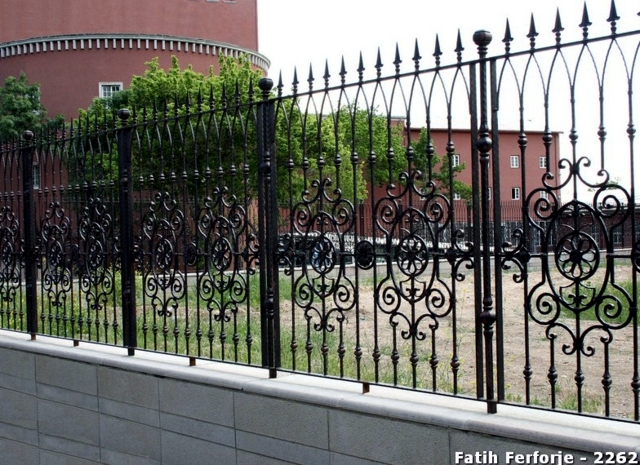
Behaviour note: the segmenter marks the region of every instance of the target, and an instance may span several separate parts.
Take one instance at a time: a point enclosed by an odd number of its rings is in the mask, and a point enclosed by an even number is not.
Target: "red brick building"
[[[162,68],[171,66],[171,55],[177,56],[182,67],[190,64],[198,72],[207,73],[210,66],[217,67],[219,55],[232,55],[247,54],[254,66],[266,70],[270,63],[258,51],[257,0],[2,0],[0,36],[0,80],[25,72],[30,82],[41,84],[42,100],[50,115],[63,114],[68,118],[76,117],[80,108],[87,108],[95,97],[106,96],[129,85],[133,75],[142,75],[145,70],[145,63],[158,56]]]
[[[521,151],[519,143],[519,132],[503,130],[499,134],[498,146],[500,181],[499,191],[501,202],[518,201],[535,189],[543,187],[542,178],[548,170],[556,175],[553,180],[548,182],[553,186],[557,186],[559,182],[558,172],[559,152],[558,133],[552,133],[548,159],[543,139],[544,132],[528,132],[524,160]],[[455,178],[469,185],[473,184],[471,169],[472,164],[471,155],[472,142],[469,130],[453,130],[451,136],[455,147],[454,164],[465,164],[465,169]],[[448,130],[433,129],[430,134],[437,153],[440,157],[446,153],[446,149],[449,139]],[[420,129],[412,129],[412,138],[418,141],[420,134]],[[491,197],[495,197],[496,189],[491,178]],[[496,153],[491,153],[490,162],[495,160]],[[493,175],[493,167],[490,166],[490,179]],[[549,167],[547,171],[547,162]]]
[[[522,199],[532,191],[543,187],[543,177],[549,172],[554,174],[553,179],[548,179],[547,184],[552,187],[558,186],[560,182],[558,174],[558,163],[560,159],[559,132],[552,132],[548,153],[543,138],[545,133],[538,131],[527,132],[527,141],[523,157],[519,140],[520,136],[519,131],[511,130],[499,131],[498,153],[492,152],[490,156],[490,199],[495,200],[497,191],[499,194],[499,201],[508,206],[511,200],[514,206],[520,206]],[[474,143],[469,129],[452,129],[450,135],[448,129],[431,128],[430,137],[437,155],[442,160],[450,141],[454,148],[454,165],[464,164],[464,169],[456,175],[456,179],[470,186],[472,185],[472,147]],[[493,168],[491,164],[495,159],[499,156],[500,185],[498,192],[493,184]],[[417,142],[423,129],[412,127],[410,131],[412,141]],[[376,197],[385,196],[386,187],[376,186]],[[542,192],[535,195],[531,200],[535,201],[546,193]],[[454,193],[454,202],[467,203],[462,199],[456,199]],[[560,192],[555,190],[555,195],[560,197]]]
[[[560,159],[559,132],[552,132],[548,153],[544,141],[545,133],[533,131],[526,133],[527,141],[523,155],[519,142],[520,132],[505,130],[499,132],[497,151],[491,152],[489,169],[490,187],[490,199],[493,203],[499,199],[502,225],[510,232],[513,228],[522,227],[523,218],[522,207],[525,198],[530,195],[530,207],[543,196],[548,198],[550,192],[544,189],[543,178],[556,196],[558,204],[562,204],[561,191],[557,188],[560,184],[558,165]],[[454,148],[454,164],[464,164],[464,168],[455,178],[471,186],[472,182],[472,153],[479,157],[477,151],[471,151],[474,142],[468,129],[453,129],[450,134],[447,129],[431,128],[430,137],[436,153],[442,159],[450,142]],[[459,227],[464,224],[472,225],[472,205],[464,199],[454,196],[451,213],[454,217],[455,227]],[[361,230],[373,234],[373,214],[370,202],[365,202],[360,212]],[[387,186],[376,186],[374,190],[375,199],[387,197]],[[410,128],[411,139],[416,143],[420,138],[422,128]],[[497,158],[499,156],[499,185],[494,185],[493,172]],[[400,197],[398,204],[407,204],[412,199]],[[402,187],[397,187],[394,195],[400,194]],[[414,195],[413,202],[419,201]],[[553,174],[552,178],[547,177],[549,173]],[[491,211],[489,217],[494,218]]]

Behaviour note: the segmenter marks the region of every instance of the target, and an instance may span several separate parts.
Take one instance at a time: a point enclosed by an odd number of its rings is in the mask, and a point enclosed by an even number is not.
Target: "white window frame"
[[[510,167],[513,168],[519,168],[520,166],[520,159],[519,155],[511,155],[510,158]]]
[[[453,155],[452,156],[452,167],[456,167],[460,165],[460,156],[459,154],[455,154]]]
[[[543,156],[539,158],[539,168],[542,169],[546,169],[547,167],[546,158],[547,157]]]
[[[459,193],[455,193],[455,191],[453,195],[453,200],[457,201],[461,200],[461,195]]]
[[[540,191],[540,198],[543,199],[548,199],[549,197],[549,196],[547,191]]]
[[[511,190],[511,199],[514,200],[520,200],[520,188],[518,187],[512,187]]]
[[[115,92],[123,90],[123,82],[99,82],[98,94],[100,98],[108,98],[112,97]],[[105,87],[111,87],[109,94],[105,95]],[[116,87],[117,85],[118,89],[114,91],[113,87]]]

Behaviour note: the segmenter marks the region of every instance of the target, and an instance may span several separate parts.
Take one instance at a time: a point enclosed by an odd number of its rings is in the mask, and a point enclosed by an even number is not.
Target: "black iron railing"
[[[334,79],[327,68],[319,81],[310,70],[305,90],[295,76],[287,95],[284,83],[264,79],[223,99],[121,111],[1,145],[0,242],[0,327],[7,329],[128,347],[130,355],[142,349],[231,362],[263,366],[274,376],[284,370],[429,391],[484,400],[490,413],[506,402],[638,420],[640,384],[638,369],[638,214],[635,201],[635,77],[639,30],[619,33],[613,1],[608,35],[592,38],[586,6],[578,41],[564,43],[558,15],[553,45],[538,48],[536,28],[532,18],[527,51],[514,52],[508,23],[501,54],[489,54],[495,42],[486,30],[473,35],[478,54],[465,61],[459,36],[453,63],[444,65],[438,40],[431,65],[424,64],[417,43],[407,71],[398,50],[387,76],[380,55],[368,76],[361,59],[355,80],[348,82],[344,64]],[[460,159],[467,165],[459,174],[453,169]],[[464,199],[460,197],[461,180],[468,186]]]

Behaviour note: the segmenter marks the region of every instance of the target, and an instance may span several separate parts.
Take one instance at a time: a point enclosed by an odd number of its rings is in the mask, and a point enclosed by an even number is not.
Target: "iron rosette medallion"
[[[390,324],[394,329],[399,328],[402,339],[422,341],[427,338],[426,324],[432,334],[439,326],[439,321],[449,315],[453,309],[454,301],[450,285],[441,278],[440,267],[443,260],[453,264],[455,279],[461,280],[465,277],[458,273],[459,264],[456,258],[461,249],[456,242],[463,237],[458,230],[449,235],[450,223],[450,203],[446,196],[430,191],[404,206],[401,200],[407,199],[406,192],[381,198],[376,206],[377,222],[376,227],[383,235],[385,240],[387,272],[384,279],[377,283],[375,290],[376,304],[380,311],[388,315]]]
[[[248,301],[248,276],[255,273],[255,236],[251,231],[245,208],[232,200],[230,204],[224,201],[221,196],[217,196],[215,201],[208,197],[199,215],[197,224],[198,238],[202,245],[196,258],[202,261],[198,266],[204,265],[204,272],[198,276],[198,286],[199,298],[206,303],[206,307],[216,321],[230,322],[231,314],[237,314],[240,305]]]
[[[280,256],[287,274],[291,274],[294,267],[300,268],[300,273],[294,280],[294,299],[297,306],[302,309],[307,322],[313,325],[314,330],[331,332],[335,330],[334,318],[339,325],[346,321],[348,312],[354,309],[356,304],[356,288],[354,282],[346,273],[346,259],[354,255],[346,243],[353,234],[355,225],[355,211],[353,203],[343,198],[338,189],[330,195],[331,180],[325,178],[324,182],[316,182],[317,192],[312,196],[303,196],[303,201],[295,205],[291,212],[291,232],[280,238]]]
[[[613,259],[615,231],[620,229],[630,216],[631,197],[626,190],[614,183],[609,183],[607,173],[600,171],[600,175],[605,177],[605,182],[595,185],[588,185],[594,193],[591,202],[575,199],[560,205],[554,196],[536,202],[528,220],[541,235],[541,245],[542,275],[540,281],[531,288],[526,298],[526,306],[529,315],[534,322],[545,327],[545,334],[552,344],[557,340],[562,342],[561,351],[567,355],[578,354],[590,357],[596,353],[595,341],[607,347],[613,340],[613,332],[629,325],[633,318],[633,300],[629,293],[618,283]],[[563,185],[576,176],[580,179],[579,161],[571,171],[572,175]]]

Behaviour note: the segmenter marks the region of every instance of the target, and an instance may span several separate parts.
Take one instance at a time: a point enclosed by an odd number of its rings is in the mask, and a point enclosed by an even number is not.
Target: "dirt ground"
[[[505,401],[526,404],[527,392],[524,372],[528,356],[531,373],[528,403],[551,408],[553,390],[556,408],[576,411],[580,400],[582,411],[605,415],[606,401],[602,382],[610,379],[610,415],[617,417],[633,417],[634,396],[631,384],[634,373],[634,346],[633,321],[629,319],[629,303],[624,298],[608,299],[601,307],[601,318],[607,325],[582,311],[577,317],[570,310],[556,314],[557,306],[546,307],[552,288],[568,302],[576,287],[557,271],[546,277],[538,270],[531,270],[527,282],[514,278],[515,272],[505,272],[502,282],[502,306],[498,305],[494,287],[493,291],[494,309],[501,308],[504,345]],[[379,368],[382,382],[412,385],[412,359],[416,360],[416,378],[421,389],[435,390],[449,392],[454,389],[452,361],[458,360],[457,390],[461,395],[476,396],[475,304],[473,274],[468,271],[463,281],[455,281],[443,273],[439,280],[429,281],[430,276],[417,283],[398,283],[404,290],[417,289],[415,306],[382,289],[391,287],[388,282],[379,285],[378,302],[372,278],[360,278],[358,289],[358,306],[349,307],[354,290],[345,279],[344,295],[313,306],[314,310],[306,312],[299,305],[292,319],[290,302],[281,302],[284,323],[296,320],[298,352],[303,354],[308,334],[322,335],[322,314],[324,310],[334,340],[315,341],[314,354],[318,354],[324,341],[330,358],[336,354],[341,335],[347,360],[353,359],[357,348],[362,351],[361,378],[370,381],[374,376],[374,354],[377,346],[380,356]],[[585,281],[579,291],[587,301],[599,293],[605,283],[631,281],[631,267],[619,267],[611,274],[600,268]],[[549,372],[554,369],[557,375],[556,387],[552,389],[549,380]],[[393,377],[393,358],[397,358],[397,378]],[[525,312],[525,300],[531,301],[532,312]],[[582,388],[578,389],[576,379],[583,375]],[[343,312],[330,312],[337,307],[350,308]],[[617,323],[606,314],[628,323]],[[498,359],[494,344],[494,360]],[[348,281],[356,283],[352,275]],[[410,337],[411,330],[418,336]]]

